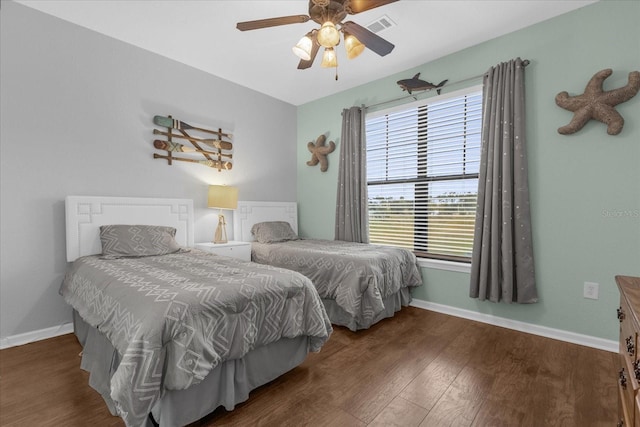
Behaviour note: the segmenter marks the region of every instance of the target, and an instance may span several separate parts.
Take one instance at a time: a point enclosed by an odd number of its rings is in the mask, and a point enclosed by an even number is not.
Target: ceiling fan
[[[322,67],[337,67],[337,60],[334,48],[340,43],[340,32],[343,33],[347,58],[352,59],[358,56],[366,47],[381,56],[385,56],[393,50],[395,46],[391,43],[365,28],[351,21],[342,22],[347,16],[373,9],[399,0],[309,0],[309,15],[295,15],[241,22],[236,24],[237,30],[244,31],[298,23],[304,23],[312,20],[320,25],[320,28],[311,30],[291,49],[300,59],[297,69],[306,69],[311,67],[320,48],[324,47]]]

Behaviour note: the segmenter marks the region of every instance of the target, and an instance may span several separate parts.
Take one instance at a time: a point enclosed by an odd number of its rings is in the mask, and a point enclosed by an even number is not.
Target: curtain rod
[[[418,94],[410,94],[400,97],[384,101],[366,106],[364,106],[364,109],[368,109],[374,107],[396,102],[402,100],[409,98],[413,98],[417,100],[417,95],[421,95],[421,94],[430,92],[432,90],[426,90]],[[477,79],[484,76],[487,73],[484,73],[479,75],[473,76],[465,79],[450,83],[446,86],[450,86],[458,84]],[[525,67],[530,64],[530,60],[526,59],[522,61],[522,65]]]

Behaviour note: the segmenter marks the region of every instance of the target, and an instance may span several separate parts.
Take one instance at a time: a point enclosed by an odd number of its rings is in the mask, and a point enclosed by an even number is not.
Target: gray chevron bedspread
[[[300,239],[276,243],[264,243],[252,242],[252,260],[259,263],[291,269],[299,272],[311,279],[322,298],[334,300],[338,306],[356,319],[357,324],[366,329],[377,320],[378,314],[384,310],[384,300],[401,289],[420,286],[422,282],[415,255],[409,250],[393,247],[332,240]]]
[[[201,381],[221,361],[240,358],[250,350],[286,337],[309,336],[310,351],[318,351],[332,331],[328,317],[313,285],[307,278],[293,271],[251,263],[194,250],[187,253],[109,260],[94,256],[80,258],[71,265],[59,292],[85,321],[104,333],[121,355],[122,360],[111,380],[111,396],[127,426],[144,425],[147,416],[164,389],[184,389]]]

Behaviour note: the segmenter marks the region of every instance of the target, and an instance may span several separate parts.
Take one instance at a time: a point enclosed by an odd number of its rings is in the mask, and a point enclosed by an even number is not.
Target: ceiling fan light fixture
[[[313,42],[311,38],[309,33],[300,39],[300,40],[292,49],[293,53],[301,59],[306,61],[310,60],[312,47],[313,47]]]
[[[327,47],[329,48],[325,48],[322,60],[321,66],[327,68],[329,68],[333,67],[337,68],[337,57],[335,51],[332,47]]]
[[[338,44],[340,40],[340,34],[334,23],[330,21],[326,21],[321,27],[318,31],[317,38],[318,43],[322,46],[326,48],[332,48]]]
[[[338,80],[337,70],[338,66],[336,46],[340,44],[344,38],[346,56],[350,59],[356,58],[364,51],[365,47],[374,53],[382,57],[390,53],[395,47],[392,43],[377,35],[372,29],[368,29],[352,21],[344,21],[347,16],[377,8],[399,0],[305,0],[308,4],[308,15],[292,15],[241,22],[236,23],[236,28],[241,31],[254,30],[312,21],[318,25],[304,36],[292,49],[293,53],[300,58],[297,68],[303,70],[310,68],[320,52],[320,47],[324,48],[321,67],[335,68],[336,80]],[[379,22],[387,22],[387,18]]]
[[[356,37],[351,34],[345,32],[344,37],[346,54],[348,59],[353,59],[360,55],[365,49],[365,45],[360,42]]]

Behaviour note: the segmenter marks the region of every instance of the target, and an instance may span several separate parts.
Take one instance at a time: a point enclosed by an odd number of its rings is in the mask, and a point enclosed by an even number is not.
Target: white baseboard
[[[417,299],[414,299],[410,305],[419,308],[429,310],[493,325],[546,337],[616,353],[619,351],[619,345],[617,341],[609,340],[528,323],[476,312]],[[66,323],[58,326],[16,335],[0,339],[0,350],[58,336],[73,332],[73,323]]]
[[[491,315],[439,304],[417,299],[413,299],[410,305],[419,308],[433,311],[468,319],[523,332],[546,337],[616,353],[620,350],[618,341],[609,340],[562,330],[499,317]]]
[[[34,331],[11,336],[0,339],[0,350],[11,347],[27,344],[33,342],[55,337],[73,332],[73,323],[69,322],[57,326]]]

